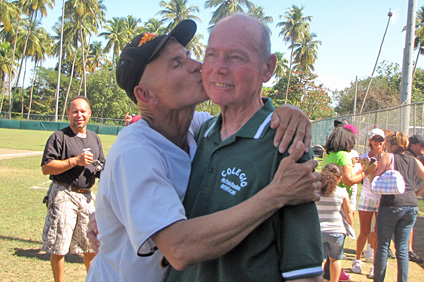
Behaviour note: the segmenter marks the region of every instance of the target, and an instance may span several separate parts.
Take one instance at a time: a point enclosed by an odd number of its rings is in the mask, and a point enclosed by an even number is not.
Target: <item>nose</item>
[[[210,63],[210,67],[214,70],[213,71],[219,74],[224,75],[228,73],[229,72],[228,68],[228,64],[227,60],[225,56],[220,55],[217,59]]]
[[[192,59],[190,59],[190,69],[189,67],[190,72],[194,73],[199,72],[201,72],[202,64],[202,63],[196,60]]]

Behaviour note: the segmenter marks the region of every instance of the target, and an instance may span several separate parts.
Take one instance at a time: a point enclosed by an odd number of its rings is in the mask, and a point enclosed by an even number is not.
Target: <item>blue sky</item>
[[[278,17],[285,13],[287,8],[293,5],[304,6],[304,16],[313,16],[309,27],[322,42],[318,50],[318,59],[315,64],[315,72],[318,76],[318,81],[331,90],[341,90],[355,81],[355,77],[362,78],[371,75],[387,23],[389,9],[393,13],[379,60],[402,64],[403,53],[406,32],[402,32],[402,28],[406,25],[408,0],[337,0],[307,0],[299,1],[257,0],[253,3],[264,8],[265,14],[273,17],[274,21],[270,26],[272,33],[271,39],[272,51],[285,53],[285,57],[289,58],[288,44],[284,43],[282,37],[278,36],[279,30],[275,25],[282,20]],[[161,9],[158,1],[122,0],[103,0],[107,8],[106,19],[130,15],[140,18],[145,23],[151,17],[160,18],[156,13]],[[204,1],[189,0],[189,5],[199,5],[202,22],[198,22],[198,33],[202,33],[206,44],[209,33],[207,29],[213,10],[204,8]],[[54,24],[61,12],[62,1],[56,0],[56,6],[54,10],[49,10],[47,17],[43,19],[42,25],[48,30]],[[418,67],[424,68],[424,58],[419,59]],[[424,0],[417,0],[417,9],[424,5]],[[46,66],[55,62],[47,61]]]

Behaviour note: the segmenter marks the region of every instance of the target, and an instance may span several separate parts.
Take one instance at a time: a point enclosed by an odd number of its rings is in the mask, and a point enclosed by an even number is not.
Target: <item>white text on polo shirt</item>
[[[245,174],[246,173],[243,173],[241,169],[237,169],[233,167],[234,168],[226,168],[228,169],[222,171],[221,174],[222,177],[221,182],[222,183],[220,187],[223,190],[231,194],[231,195],[235,195],[236,191],[240,191],[241,187],[245,187],[248,183],[247,182],[247,178]],[[240,182],[241,183],[237,184],[226,178],[232,175],[236,176],[239,180]]]

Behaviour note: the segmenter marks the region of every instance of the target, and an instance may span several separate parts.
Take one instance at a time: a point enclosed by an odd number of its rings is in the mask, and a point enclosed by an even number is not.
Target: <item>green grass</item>
[[[0,281],[52,281],[53,279],[48,255],[41,251],[41,238],[46,212],[46,206],[41,202],[51,181],[41,173],[41,155],[26,157],[0,160],[0,267],[2,275]],[[6,129],[0,129],[0,148],[43,151],[47,139],[53,132],[41,131]],[[65,275],[67,281],[83,281],[85,272],[81,257],[76,255],[66,256]],[[117,136],[111,135],[100,135],[106,155]]]
[[[39,151],[43,151],[47,140],[53,132],[51,131],[24,130],[8,129],[4,128],[0,128],[0,148],[17,149],[24,150]],[[98,135],[101,139],[105,155],[108,152],[111,146],[118,136],[115,135]]]

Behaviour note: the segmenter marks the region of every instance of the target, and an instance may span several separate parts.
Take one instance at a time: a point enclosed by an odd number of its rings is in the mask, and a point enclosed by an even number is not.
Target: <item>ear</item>
[[[138,101],[144,104],[149,105],[156,105],[158,102],[157,96],[151,91],[145,87],[144,87],[141,85],[136,85],[134,89],[134,94],[137,100]]]
[[[271,54],[266,60],[265,62],[263,78],[263,82],[268,82],[271,78],[274,73],[276,65],[277,58],[275,54]]]

